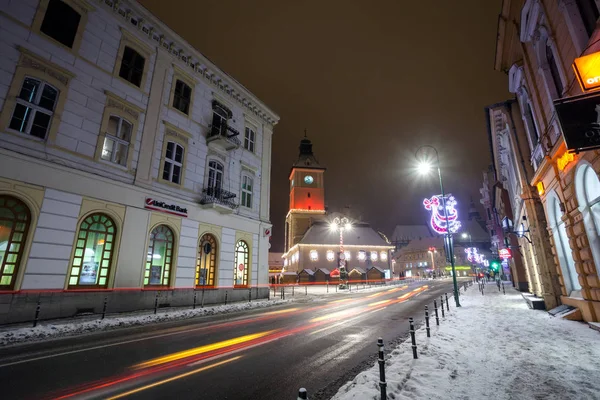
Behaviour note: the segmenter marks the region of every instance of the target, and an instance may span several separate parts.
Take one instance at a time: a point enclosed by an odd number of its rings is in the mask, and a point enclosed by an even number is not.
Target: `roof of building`
[[[391,238],[392,241],[407,241],[427,237],[433,237],[428,225],[397,225],[395,228]]]
[[[373,269],[375,269],[380,272],[383,273],[385,270],[383,268],[376,266],[371,266],[373,267],[369,268],[369,271]]]
[[[299,272],[300,274],[303,273],[307,273],[309,275],[314,275],[315,271],[314,271],[311,269],[306,268]]]
[[[268,265],[272,267],[273,266],[283,266],[283,253],[279,252],[269,252],[268,255]]]
[[[304,138],[300,142],[298,159],[296,161],[292,166],[298,168],[321,169],[325,169],[320,165],[313,152],[312,147],[312,142],[307,138],[305,133]]]
[[[316,272],[320,271],[321,272],[327,275],[330,275],[330,271],[328,269],[324,268],[318,268]]]
[[[363,268],[359,267],[355,267],[353,268],[352,268],[350,272],[351,272],[355,270],[360,273],[363,274],[367,273],[366,272]]]
[[[398,252],[400,254],[404,252],[421,251],[427,251],[430,247],[434,247],[437,249],[444,249],[444,242],[442,236],[438,236],[436,237],[428,237],[416,239],[411,240],[405,247],[401,248]]]
[[[365,246],[365,247],[374,246],[391,246],[388,242],[384,240],[380,234],[372,228],[368,223],[354,223],[349,231],[344,231],[343,238],[344,245]],[[326,221],[317,221],[309,228],[299,243],[309,245],[314,244],[339,245],[340,238],[339,231],[332,230]]]

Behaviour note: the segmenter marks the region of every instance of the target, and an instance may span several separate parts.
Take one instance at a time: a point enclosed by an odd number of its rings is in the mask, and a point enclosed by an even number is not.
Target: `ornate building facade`
[[[600,173],[600,151],[593,149],[570,151],[564,136],[565,127],[561,122],[557,109],[564,100],[595,92],[576,76],[573,66],[578,58],[596,55],[600,50],[600,31],[597,27],[600,6],[596,0],[504,0],[498,24],[495,69],[508,74],[509,88],[517,100],[489,107],[487,111],[490,124],[491,141],[496,177],[490,185],[499,189],[495,207],[507,216],[509,207],[517,230],[521,225],[530,231],[530,239],[509,234],[511,247],[518,250],[522,257],[521,266],[516,269],[519,281],[518,286],[523,289],[523,280],[528,281],[528,290],[544,299],[547,310],[563,303],[576,307],[585,321],[598,321],[600,317]]]
[[[205,302],[220,302],[228,290],[230,300],[252,297],[266,297],[268,277],[269,201],[272,133],[279,117],[241,85],[218,68],[135,1],[38,0],[1,2],[0,11],[0,270],[0,323],[31,319],[39,299],[42,318],[64,317],[100,309],[106,296],[110,311],[123,311],[153,307],[156,298],[161,306],[190,305],[196,289],[206,289]]]

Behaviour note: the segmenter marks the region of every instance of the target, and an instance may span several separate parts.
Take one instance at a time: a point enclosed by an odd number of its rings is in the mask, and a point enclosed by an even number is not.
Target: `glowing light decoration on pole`
[[[447,216],[444,212],[443,201],[442,195],[435,195],[428,199],[424,199],[423,204],[426,210],[431,211],[430,225],[435,232],[442,235],[450,233],[456,233],[459,229],[461,225],[460,221],[458,221],[458,213],[456,209],[457,202],[453,195],[447,195],[445,200]]]

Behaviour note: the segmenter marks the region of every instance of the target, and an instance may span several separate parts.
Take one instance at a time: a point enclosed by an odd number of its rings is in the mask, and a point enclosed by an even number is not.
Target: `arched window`
[[[69,288],[76,287],[106,287],[108,283],[108,279],[114,251],[114,244],[116,233],[116,228],[113,220],[104,214],[98,213],[86,217],[81,223],[79,227],[71,268],[69,280]]]
[[[20,266],[24,248],[31,222],[31,214],[29,208],[20,200],[14,197],[5,195],[0,195],[0,290],[13,290],[18,270]]]
[[[562,220],[563,212],[561,209],[559,200],[555,192],[548,194],[547,209],[550,225],[552,230],[555,248],[563,278],[566,291],[569,296],[573,295],[577,296],[581,288],[579,283],[571,248],[570,247],[565,225]]]
[[[165,225],[159,225],[152,230],[149,237],[148,251],[144,279],[144,285],[148,285],[157,286],[157,285],[168,286],[170,281],[170,275],[172,263],[174,243],[174,235],[172,230]]]
[[[549,70],[552,80],[554,87],[556,99],[562,97],[563,90],[563,86],[554,52],[552,48],[551,44],[548,39],[545,46],[546,60],[548,64]]]
[[[589,164],[583,164],[577,169],[576,176],[576,191],[579,208],[582,214],[585,229],[595,265],[597,274],[600,276],[600,181],[597,175],[593,169]]]
[[[249,263],[249,250],[248,246],[246,242],[242,240],[237,242],[235,249],[235,255],[234,278],[234,286],[248,286],[248,279],[250,266]]]
[[[214,236],[207,233],[202,236],[199,243],[196,272],[196,286],[215,286],[216,257],[217,255],[217,242]]]

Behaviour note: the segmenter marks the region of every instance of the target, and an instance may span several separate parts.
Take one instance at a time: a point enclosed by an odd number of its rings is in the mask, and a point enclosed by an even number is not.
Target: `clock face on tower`
[[[312,176],[310,175],[306,175],[304,178],[304,182],[307,184],[312,184],[314,180]]]

